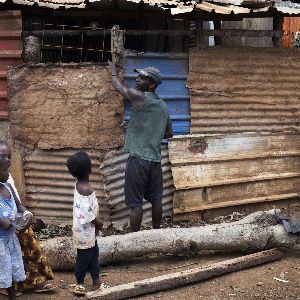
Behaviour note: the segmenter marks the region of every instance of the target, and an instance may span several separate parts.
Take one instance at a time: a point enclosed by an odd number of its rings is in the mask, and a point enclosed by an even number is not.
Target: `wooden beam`
[[[203,21],[196,21],[196,40],[198,37],[198,43],[203,43],[203,36],[231,37],[233,36],[240,37],[246,36],[249,37],[273,37],[280,38],[283,34],[283,30],[258,30],[236,29],[217,29],[213,30],[207,29],[203,29]],[[23,31],[22,34],[23,36],[50,37],[73,36],[81,34],[85,34],[87,36],[100,36],[107,35],[111,34],[111,29],[98,29],[94,30],[45,30]],[[158,35],[171,36],[190,36],[193,32],[193,30],[124,30],[125,36],[143,36],[147,35],[154,36]]]
[[[284,255],[278,248],[247,255],[217,263],[209,266],[190,269],[184,271],[168,274],[126,284],[120,285],[106,289],[101,289],[87,293],[86,295],[87,299],[102,299],[109,300],[130,298],[135,296],[177,287],[205,280],[217,276],[237,271],[280,259]]]
[[[120,29],[119,25],[114,25],[111,31],[111,46],[112,62],[120,69],[122,68],[123,64],[122,65],[123,60],[124,50],[124,31]]]
[[[203,35],[208,36],[229,37],[234,37],[232,36],[239,37],[274,37],[278,38],[282,36],[284,31],[280,30],[258,30],[238,29],[222,29],[206,30],[207,29],[203,30]]]
[[[205,42],[203,32],[203,24],[202,13],[200,12],[196,12],[195,24],[196,30],[196,34],[195,32],[196,38],[196,46],[197,48],[201,48],[205,47]]]
[[[282,32],[283,26],[283,16],[279,15],[277,15],[273,17],[273,27],[274,31],[277,30],[275,31],[281,30]],[[281,47],[282,45],[282,38],[281,40],[282,35],[280,36],[274,36],[272,39],[274,48],[275,47]]]
[[[214,20],[216,21],[213,21],[215,31],[216,30],[221,30],[222,28],[221,23],[222,25],[222,22],[218,20]],[[214,37],[215,45],[222,45],[222,37],[218,36],[216,36]]]
[[[73,36],[81,34],[84,34],[88,36],[100,36],[107,35],[111,34],[111,29],[97,29],[95,30],[46,30],[24,31],[22,32],[23,36],[51,37],[62,36]],[[135,36],[146,35],[157,35],[178,36],[189,36],[192,32],[189,30],[124,30],[125,35]]]

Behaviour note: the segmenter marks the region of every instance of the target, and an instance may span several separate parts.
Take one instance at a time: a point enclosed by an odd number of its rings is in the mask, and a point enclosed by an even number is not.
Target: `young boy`
[[[72,176],[77,179],[74,192],[73,217],[73,237],[76,250],[77,248],[77,253],[75,269],[75,275],[77,282],[77,284],[74,289],[74,294],[79,295],[84,295],[86,291],[84,285],[85,275],[88,270],[93,280],[93,285],[97,287],[106,287],[106,285],[100,283],[100,279],[99,276],[100,272],[98,259],[99,251],[96,239],[96,232],[102,228],[103,224],[98,217],[98,202],[94,191],[89,182],[89,176],[92,170],[90,157],[85,152],[81,151],[76,153],[67,160],[67,167]]]
[[[26,277],[22,258],[22,254],[19,242],[16,235],[16,229],[23,230],[30,226],[32,218],[26,219],[26,222],[21,222],[24,224],[17,224],[18,215],[22,215],[22,219],[26,214],[26,209],[17,198],[12,188],[9,183],[7,183],[9,176],[8,167],[9,169],[9,161],[4,155],[0,155],[0,289],[6,289],[9,300],[15,300],[16,298],[15,286],[14,282],[19,282],[24,281]],[[25,221],[24,217],[23,221]]]

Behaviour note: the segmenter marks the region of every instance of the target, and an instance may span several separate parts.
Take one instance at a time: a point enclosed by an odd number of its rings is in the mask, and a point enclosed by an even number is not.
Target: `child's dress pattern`
[[[17,236],[21,247],[24,266],[26,276],[25,280],[17,284],[17,289],[22,290],[33,290],[42,286],[46,284],[46,281],[54,279],[54,275],[47,261],[45,253],[41,246],[39,241],[31,227],[30,226],[27,230],[17,232]],[[10,185],[19,201],[21,201],[13,179],[11,175],[7,181]]]
[[[23,263],[21,250],[19,242],[16,236],[16,230],[14,226],[11,229],[7,230],[0,228],[0,288],[8,288],[12,286],[12,281],[17,282],[23,281],[26,277]],[[10,194],[10,199],[6,199],[0,195],[0,218],[11,219],[15,219],[17,214],[17,208],[10,187],[4,183],[0,183],[6,187]]]
[[[78,193],[76,186],[74,192],[73,217],[73,236],[75,248],[80,249],[86,249],[91,248],[95,246],[96,237],[95,232],[95,225],[90,222],[95,219],[98,214],[98,203],[95,192],[88,196],[84,196]]]

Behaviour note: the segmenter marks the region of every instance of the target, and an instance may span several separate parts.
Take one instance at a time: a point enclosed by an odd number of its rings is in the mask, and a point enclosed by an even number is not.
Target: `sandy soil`
[[[135,299],[190,299],[226,300],[269,299],[286,299],[295,300],[300,299],[300,253],[297,252],[287,251],[282,259],[278,261],[213,278],[203,282],[199,282],[186,286],[175,289],[150,294],[134,298]],[[176,256],[151,256],[133,259],[127,262],[108,266],[102,268],[102,272],[104,273],[103,280],[112,286],[120,284],[153,277],[168,273],[175,272],[191,268],[208,265],[216,262],[236,257],[243,254],[235,253],[214,253],[206,252],[196,257]],[[60,300],[85,299],[72,295],[69,291],[69,285],[74,283],[74,277],[72,272],[66,273],[55,273],[56,277],[54,281],[59,287],[55,292],[39,294],[33,293],[24,294],[17,299],[24,300]],[[91,280],[87,275],[86,286],[90,290]],[[277,278],[287,280],[288,282],[275,281],[274,277]],[[0,299],[8,299],[5,297],[0,295]]]

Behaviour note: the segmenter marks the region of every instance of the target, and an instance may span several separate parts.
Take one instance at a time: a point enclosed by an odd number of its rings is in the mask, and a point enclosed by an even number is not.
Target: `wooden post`
[[[36,64],[40,62],[40,61],[41,41],[39,37],[31,36],[29,36],[24,38],[24,49],[22,55],[23,59],[25,63],[34,64]]]
[[[172,273],[143,280],[120,285],[105,289],[101,289],[87,293],[86,295],[87,299],[96,299],[109,300],[130,298],[136,296],[166,289],[175,288],[195,282],[203,281],[207,279],[243,269],[251,267],[282,258],[283,254],[280,250],[272,249],[228,260],[221,262],[219,262],[209,266],[190,269],[180,272]]]
[[[203,34],[203,21],[202,14],[198,13],[196,15],[195,26],[196,24],[196,47],[199,48],[204,48],[205,46],[205,42]]]
[[[124,31],[120,29],[118,25],[116,25],[112,27],[111,34],[111,46],[112,62],[116,64],[117,68],[121,69],[122,67],[122,63],[124,51]]]
[[[221,26],[221,21],[219,20],[214,20],[213,22],[214,26],[214,30],[219,30],[217,29],[221,30],[222,29]],[[222,45],[222,37],[214,36],[215,45]]]
[[[280,15],[274,15],[273,20],[273,30],[283,30],[283,17]],[[282,38],[277,37],[273,37],[272,39],[274,48],[275,47],[281,47],[282,45]]]

